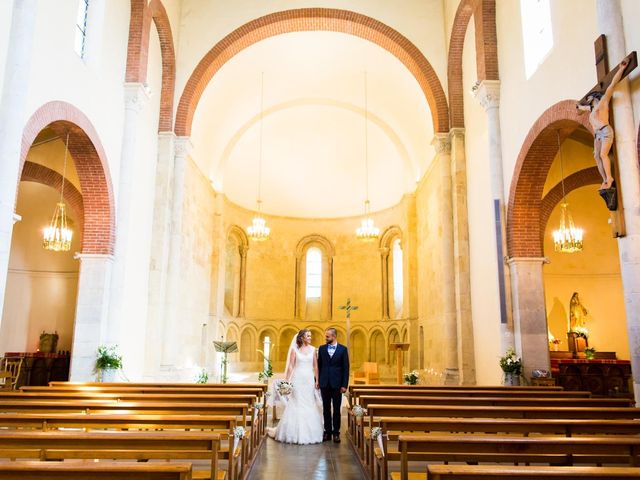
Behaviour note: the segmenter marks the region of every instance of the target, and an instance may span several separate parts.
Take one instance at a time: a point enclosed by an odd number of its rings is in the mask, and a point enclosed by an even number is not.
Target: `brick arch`
[[[151,21],[153,20],[159,37],[162,61],[162,81],[160,101],[159,132],[173,132],[173,105],[174,99],[176,67],[175,51],[170,21],[161,0],[151,0],[147,6],[147,0],[131,0],[131,11],[126,72],[125,77],[127,82],[145,83],[147,78],[148,54]]]
[[[468,25],[472,17],[474,18],[475,32],[477,79],[480,81],[485,80],[499,80],[498,67],[495,0],[462,0],[457,9],[452,27],[449,47],[448,62],[448,84],[451,128],[464,128],[464,111],[463,78],[462,66],[464,41]]]
[[[22,172],[20,181],[39,183],[53,188],[59,192],[61,191],[63,177],[57,172],[43,165],[28,161],[25,161]],[[83,218],[84,213],[83,200],[82,195],[72,183],[65,181],[64,198],[65,202],[69,205],[80,219]]]
[[[507,238],[509,257],[543,257],[543,250],[541,226],[542,208],[542,194],[549,169],[558,151],[557,131],[560,131],[560,142],[564,141],[575,129],[581,126],[592,132],[587,115],[579,115],[575,107],[576,100],[564,100],[547,109],[535,122],[524,141],[519,154],[512,179],[507,214]]]
[[[586,168],[576,172],[568,176],[564,179],[564,188],[567,195],[571,192],[579,188],[590,185],[600,185],[602,182],[602,178],[599,173],[597,167]],[[562,183],[558,183],[545,195],[541,202],[540,227],[541,234],[544,235],[549,218],[553,210],[562,200]]]
[[[23,132],[20,165],[20,173],[25,171],[27,153],[39,132],[47,126],[59,135],[63,136],[69,133],[69,142],[68,147],[77,171],[83,196],[83,234],[82,253],[93,254],[113,254],[115,239],[115,220],[113,192],[105,153],[95,129],[87,117],[73,105],[58,100],[45,104],[33,113],[26,125]]]
[[[405,37],[390,27],[370,17],[347,10],[320,8],[304,8],[273,13],[254,20],[236,29],[215,45],[201,60],[192,73],[186,85],[177,108],[175,126],[176,135],[189,137],[195,111],[206,86],[220,68],[237,53],[262,40],[286,33],[306,31],[329,31],[350,34],[374,43],[391,53],[403,63],[417,80],[426,98],[430,108],[435,131],[440,133],[449,131],[449,118],[447,102],[442,86],[433,68],[418,48]]]

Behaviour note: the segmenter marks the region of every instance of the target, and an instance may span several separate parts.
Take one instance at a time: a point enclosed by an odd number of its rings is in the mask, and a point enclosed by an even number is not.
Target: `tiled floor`
[[[326,442],[322,444],[301,446],[281,444],[268,437],[265,442],[256,460],[248,480],[286,480],[290,479],[303,480],[360,480],[366,478],[351,447],[343,434],[341,443]]]

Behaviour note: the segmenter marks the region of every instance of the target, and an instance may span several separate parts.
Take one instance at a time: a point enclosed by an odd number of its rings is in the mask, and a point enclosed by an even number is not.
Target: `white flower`
[[[371,437],[374,441],[376,440],[382,435],[382,431],[381,427],[373,427],[371,430],[370,435],[371,433]]]
[[[234,437],[238,439],[241,439],[245,437],[246,431],[244,427],[240,426],[236,427],[235,427],[233,431],[234,433]]]
[[[352,412],[356,418],[360,418],[364,416],[366,413],[366,409],[359,405],[354,405],[351,410],[352,410]]]

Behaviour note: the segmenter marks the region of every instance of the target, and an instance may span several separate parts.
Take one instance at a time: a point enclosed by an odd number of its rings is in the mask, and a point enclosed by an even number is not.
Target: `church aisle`
[[[338,444],[327,442],[321,444],[301,446],[281,444],[268,437],[256,459],[255,464],[247,480],[284,480],[294,478],[309,480],[362,480],[365,476],[354,453],[343,435],[342,443]]]

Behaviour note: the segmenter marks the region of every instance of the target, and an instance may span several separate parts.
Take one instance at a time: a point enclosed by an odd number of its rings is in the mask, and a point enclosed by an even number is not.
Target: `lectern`
[[[397,380],[397,384],[403,384],[403,353],[409,350],[410,344],[408,343],[391,343],[389,347],[389,351],[396,351]]]
[[[228,354],[238,352],[238,347],[236,342],[213,341],[213,343],[216,352],[223,354],[223,358],[221,366],[221,383],[226,384],[228,379],[227,373],[228,359]]]

